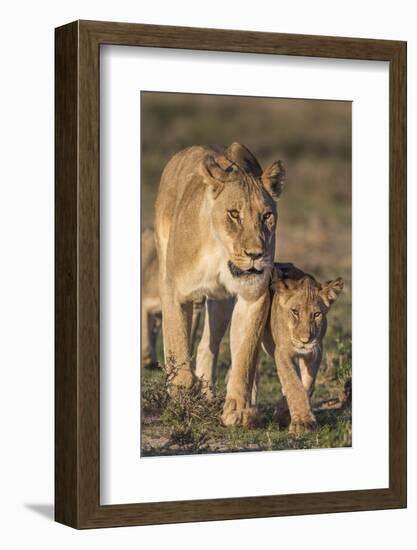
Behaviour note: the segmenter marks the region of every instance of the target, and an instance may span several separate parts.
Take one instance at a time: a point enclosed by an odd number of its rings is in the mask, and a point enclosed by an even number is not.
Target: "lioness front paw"
[[[310,431],[316,428],[317,424],[314,415],[304,418],[300,418],[292,420],[289,427],[289,433],[302,433]]]
[[[213,400],[216,394],[215,393],[214,387],[207,384],[203,384],[202,387],[202,392],[207,400],[209,401]]]
[[[226,399],[223,411],[222,417],[222,421],[225,426],[234,426],[255,427],[258,422],[258,416],[256,408],[252,406],[248,405],[239,408],[237,401],[234,399]]]
[[[169,382],[168,388],[168,392],[171,397],[175,396],[180,388],[190,389],[193,385],[195,381],[195,377],[194,373],[190,370],[184,369],[180,369],[172,378]]]

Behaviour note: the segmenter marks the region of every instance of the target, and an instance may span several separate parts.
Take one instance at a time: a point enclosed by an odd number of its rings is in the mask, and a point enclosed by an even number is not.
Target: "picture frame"
[[[56,120],[55,201],[56,252],[55,261],[56,285],[55,289],[56,317],[55,347],[55,520],[77,529],[282,516],[402,508],[406,507],[407,462],[406,429],[406,42],[396,41],[270,33],[89,21],[77,21],[55,29]],[[100,132],[100,49],[101,45],[118,45],[294,56],[381,61],[389,63],[389,333],[389,488],[230,498],[104,505],[100,504],[100,248]]]

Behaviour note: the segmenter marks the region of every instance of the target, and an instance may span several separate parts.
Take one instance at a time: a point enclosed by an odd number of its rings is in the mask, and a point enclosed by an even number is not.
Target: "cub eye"
[[[292,314],[296,317],[298,317],[299,313],[300,312],[296,309],[291,309]]]
[[[233,210],[229,210],[228,212],[231,217],[232,218],[236,220],[239,219],[240,216],[238,211],[234,209]]]
[[[266,212],[265,214],[264,212],[263,218],[265,221],[271,218],[272,214],[272,212]]]
[[[318,311],[314,313],[314,318],[317,318],[321,316],[321,312],[319,311]]]

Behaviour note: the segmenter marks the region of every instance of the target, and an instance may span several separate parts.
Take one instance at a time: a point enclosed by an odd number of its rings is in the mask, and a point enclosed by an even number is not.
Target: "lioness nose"
[[[302,336],[304,337],[300,337],[300,341],[304,344],[309,343],[310,339],[310,337],[306,336]]]
[[[245,255],[249,257],[254,260],[255,260],[261,257],[262,255],[262,250],[260,249],[255,249],[251,250],[244,250]]]

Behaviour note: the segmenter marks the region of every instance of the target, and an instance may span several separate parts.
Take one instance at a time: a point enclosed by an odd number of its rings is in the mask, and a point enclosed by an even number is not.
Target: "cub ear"
[[[262,175],[262,183],[265,188],[271,195],[277,201],[283,189],[286,174],[284,166],[282,161],[278,160],[269,165],[264,171]]]
[[[296,282],[290,279],[278,279],[274,284],[272,288],[276,297],[277,295],[278,302],[281,306],[285,307],[288,301],[293,296],[296,289]]]
[[[276,275],[273,279],[272,283],[273,283],[274,290],[283,295],[287,293],[290,289],[288,285],[285,283],[284,279]]]
[[[327,307],[330,307],[335,301],[338,297],[342,291],[344,287],[344,283],[343,278],[339,277],[336,279],[331,281],[327,281],[322,287],[320,294]]]
[[[276,292],[277,292],[279,296],[285,300],[287,299],[292,295],[295,288],[296,282],[290,279],[286,279],[285,276],[283,278],[279,272],[275,272],[273,276],[271,284],[271,288]]]
[[[221,167],[212,156],[208,156],[200,163],[200,172],[203,178],[204,183],[212,187],[215,197],[217,197],[223,189],[226,182],[237,178],[234,169],[233,164],[228,161],[228,165],[224,168]]]
[[[271,275],[271,283],[274,284],[276,283],[284,277],[284,273],[278,263],[274,263],[274,264]]]

